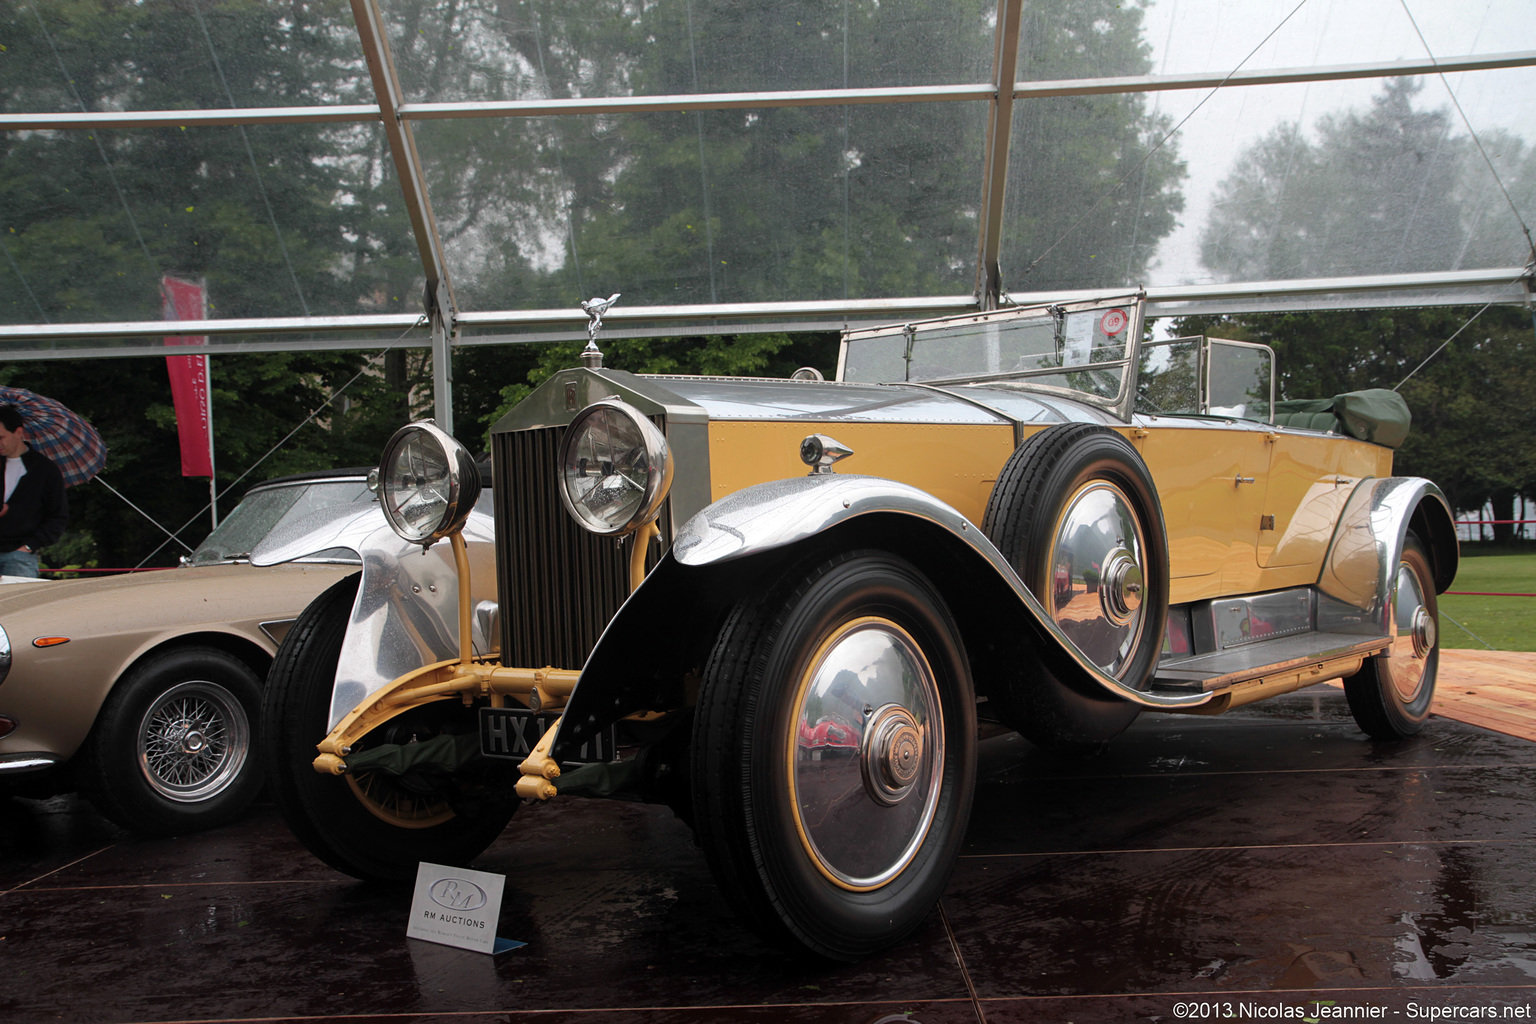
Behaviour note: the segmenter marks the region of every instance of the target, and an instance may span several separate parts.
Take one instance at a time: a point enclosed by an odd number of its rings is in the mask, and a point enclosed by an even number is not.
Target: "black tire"
[[[84,748],[77,777],[81,790],[104,815],[126,828],[145,835],[175,835],[208,829],[227,823],[245,811],[262,787],[262,777],[252,738],[261,702],[261,679],[248,665],[222,650],[200,646],[174,649],[151,655],[124,675],[110,691]]]
[[[1155,672],[1167,623],[1169,576],[1166,531],[1151,474],[1133,446],[1117,432],[1099,424],[1073,423],[1052,426],[1032,436],[1014,452],[999,474],[984,515],[983,529],[1051,616],[1090,661],[1132,689],[1145,689]],[[1062,750],[1096,749],[1127,727],[1139,713],[1138,705],[1107,695],[1096,686],[1073,687],[1040,664],[1012,683],[999,708],[1006,723],[1039,745]],[[1092,523],[1134,520],[1133,526],[1101,555],[1094,577],[1087,574],[1091,565],[1076,566],[1064,537],[1075,518],[1102,506],[1117,512]]]
[[[306,608],[283,641],[271,671],[262,711],[263,741],[261,751],[275,805],[295,835],[319,860],[363,880],[408,881],[415,878],[420,860],[462,866],[487,848],[501,833],[518,805],[514,790],[517,766],[489,767],[478,763],[458,776],[436,779],[429,790],[379,773],[363,772],[341,776],[319,774],[312,766],[318,741],[324,737],[338,662],[360,578],[353,575],[332,586]],[[389,730],[415,730],[421,734],[473,730],[474,721],[455,700],[428,705],[389,722],[367,739]]]
[[[727,901],[769,940],[833,960],[853,960],[900,941],[920,925],[938,901],[959,852],[974,791],[976,722],[972,683],[956,625],[934,586],[911,564],[883,552],[861,552],[801,564],[729,612],[706,665],[692,737],[692,785],[696,832]],[[867,673],[868,680],[828,667],[850,658],[877,665],[873,651],[907,670],[897,675]]]
[[[1419,732],[1430,713],[1436,681],[1439,650],[1438,608],[1433,573],[1421,542],[1414,534],[1408,533],[1391,595],[1396,607],[1397,634],[1390,649],[1367,660],[1358,673],[1344,679],[1344,689],[1353,716],[1362,731],[1379,740],[1403,739]]]

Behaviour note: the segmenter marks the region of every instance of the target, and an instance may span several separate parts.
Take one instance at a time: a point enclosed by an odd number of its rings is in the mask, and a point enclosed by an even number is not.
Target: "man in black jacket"
[[[0,505],[0,574],[33,577],[40,575],[36,551],[58,540],[68,520],[68,506],[61,472],[49,459],[28,445],[24,418],[13,405],[0,406],[0,454],[3,458],[3,501]]]

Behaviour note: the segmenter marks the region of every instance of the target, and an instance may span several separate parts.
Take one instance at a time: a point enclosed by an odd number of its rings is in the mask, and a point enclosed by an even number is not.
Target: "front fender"
[[[401,676],[430,664],[458,658],[458,578],[450,544],[443,542],[426,549],[402,540],[389,526],[376,502],[362,508],[347,506],[320,510],[271,535],[252,552],[252,564],[269,565],[301,558],[326,549],[343,548],[355,551],[362,560],[362,578],[341,650],[327,727],[328,731],[365,698]],[[489,655],[500,645],[496,619],[497,581],[494,556],[494,527],[487,490],[462,529],[470,564],[472,638],[476,654]]]
[[[957,510],[916,487],[882,478],[837,474],[794,478],[748,487],[707,507],[680,528],[670,551],[612,619],[589,658],[565,710],[556,756],[626,715],[664,703],[682,707],[687,695],[669,692],[670,677],[688,668],[688,656],[708,648],[721,613],[748,592],[761,573],[816,543],[863,526],[858,537],[879,536],[893,544],[893,552],[917,560],[944,590],[946,582],[1007,603],[1006,609],[989,608],[990,628],[1026,629],[1062,656],[1052,658],[1054,671],[1068,671],[1089,688],[1144,707],[1186,708],[1209,702],[1210,694],[1160,695],[1137,690],[1104,673],[1073,646],[995,546]]]

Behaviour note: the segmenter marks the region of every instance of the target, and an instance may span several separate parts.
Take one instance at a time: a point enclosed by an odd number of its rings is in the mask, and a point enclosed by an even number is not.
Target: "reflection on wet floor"
[[[496,957],[403,938],[410,891],[362,885],[321,866],[296,845],[269,807],[219,832],[173,840],[135,840],[73,798],[0,800],[0,1019],[6,1022],[332,1020],[439,1022],[558,1021],[1114,1021],[1279,1017],[1323,1005],[1422,1020],[1425,1008],[1495,1007],[1504,1020],[1536,1017],[1536,744],[1439,718],[1404,744],[1377,744],[1355,730],[1339,690],[1317,688],[1220,717],[1145,716],[1099,758],[1062,762],[1007,733],[984,741],[972,828],[940,910],[904,945],[856,966],[812,964],[760,944],[725,908],[686,827],[662,807],[578,800],[526,808],[475,867],[509,875],[499,933],[530,945]]]

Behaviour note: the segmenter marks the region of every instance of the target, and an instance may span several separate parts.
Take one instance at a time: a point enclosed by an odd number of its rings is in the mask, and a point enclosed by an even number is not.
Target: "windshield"
[[[1073,390],[1109,402],[1119,397],[1138,323],[1136,302],[1110,305],[1047,306],[852,332],[845,337],[841,380],[862,383],[923,382],[933,384],[1013,381]]]
[[[296,519],[312,511],[371,497],[363,480],[299,483],[263,489],[249,493],[193,553],[187,560],[192,565],[214,564],[247,557],[254,546],[282,523]],[[328,552],[321,552],[317,557],[326,557]],[[349,552],[343,552],[346,556],[356,558]]]

